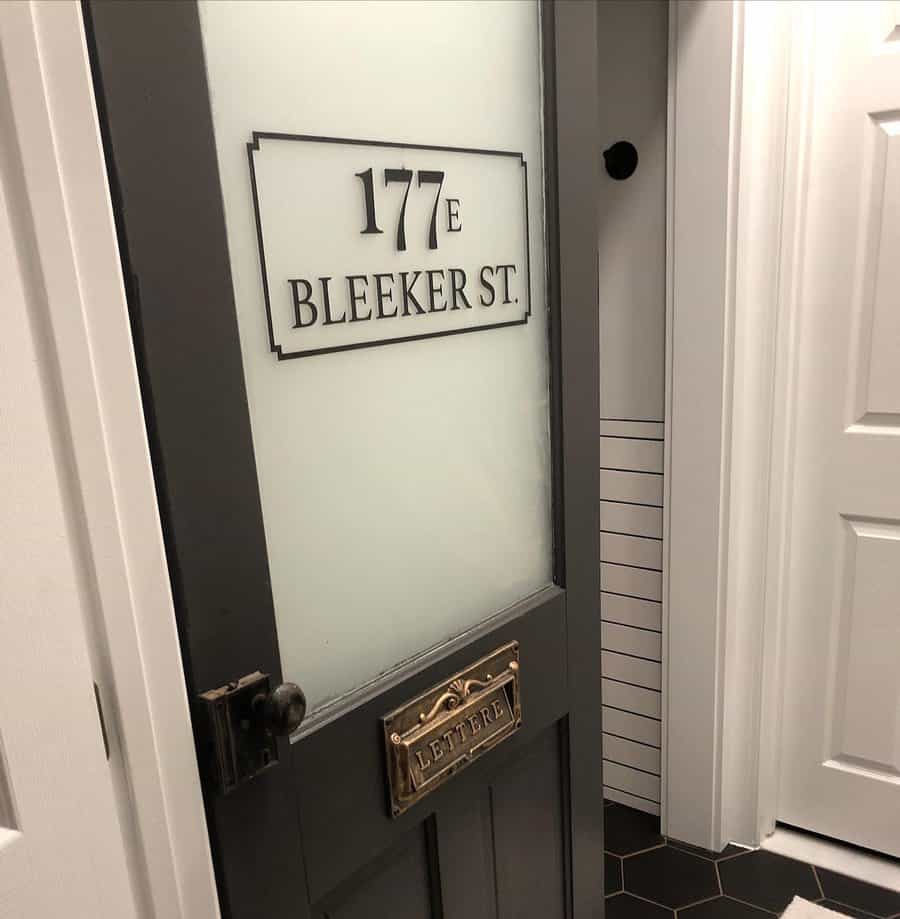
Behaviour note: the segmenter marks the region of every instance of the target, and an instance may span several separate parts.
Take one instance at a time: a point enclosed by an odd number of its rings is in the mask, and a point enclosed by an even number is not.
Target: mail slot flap
[[[397,816],[443,782],[521,727],[518,643],[513,642],[498,649],[452,677],[449,681],[435,686],[385,717],[383,721],[388,770],[391,814]]]
[[[412,786],[416,791],[436,781],[449,771],[455,771],[461,763],[477,755],[484,749],[492,746],[515,725],[512,696],[513,678],[504,680],[504,685],[471,698],[468,702],[449,711],[425,731],[417,730],[415,738],[403,738]]]

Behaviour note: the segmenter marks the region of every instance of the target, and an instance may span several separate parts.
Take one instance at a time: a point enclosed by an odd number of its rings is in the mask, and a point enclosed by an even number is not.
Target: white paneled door
[[[778,816],[779,820],[896,856],[900,855],[900,5],[889,3],[822,3],[814,7],[813,77],[807,155],[806,213],[801,237],[800,309],[796,380],[796,448],[793,477],[782,750]]]

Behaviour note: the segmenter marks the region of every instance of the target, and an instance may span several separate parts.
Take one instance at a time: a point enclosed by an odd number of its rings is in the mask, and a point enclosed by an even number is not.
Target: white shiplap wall
[[[660,796],[661,678],[661,612],[663,425],[658,423],[601,420],[601,467],[600,546],[602,635],[604,796],[658,815]]]
[[[600,349],[601,463],[600,548],[602,633],[604,796],[659,815],[661,795],[661,672],[662,526],[665,372],[665,234],[668,10],[666,0],[610,0],[598,5],[599,99],[602,126],[601,151],[620,140],[631,141],[638,151],[638,168],[630,178],[619,182],[603,173],[600,191],[601,224],[598,245],[600,292]]]

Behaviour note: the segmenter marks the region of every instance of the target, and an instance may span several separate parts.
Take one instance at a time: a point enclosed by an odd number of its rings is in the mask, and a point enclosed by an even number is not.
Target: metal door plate
[[[516,641],[500,648],[387,715],[383,719],[391,814],[396,817],[482,755],[518,730],[522,723],[520,687],[519,647]]]
[[[226,795],[276,764],[280,758],[275,737],[268,731],[255,709],[258,701],[268,698],[271,688],[269,675],[258,671],[216,689],[199,695],[198,701],[205,716],[204,741],[201,745],[201,755],[205,754],[207,779],[218,793]]]

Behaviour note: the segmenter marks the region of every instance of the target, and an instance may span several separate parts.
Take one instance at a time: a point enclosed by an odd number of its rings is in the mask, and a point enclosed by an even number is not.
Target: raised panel
[[[857,287],[858,332],[855,338],[857,377],[856,421],[864,424],[900,426],[900,311],[897,306],[900,289],[900,198],[900,110],[883,113],[872,113],[866,121],[867,140],[863,203],[863,245]]]
[[[426,823],[412,831],[396,846],[348,880],[338,893],[317,911],[323,919],[371,919],[375,916],[389,916],[393,919],[424,919],[442,916],[432,839],[432,827]]]
[[[633,503],[661,507],[663,494],[663,476],[642,473],[600,469],[600,500]]]
[[[832,657],[836,664],[829,697],[831,707],[829,757],[846,767],[863,768],[893,782],[900,780],[900,602],[900,522],[845,519],[843,577],[838,599],[838,618]]]
[[[658,473],[663,472],[663,442],[653,440],[600,436],[600,459],[602,468],[631,470]]]
[[[648,630],[661,631],[661,603],[617,594],[601,593],[601,617],[604,622],[617,623]]]
[[[641,537],[601,532],[600,537],[600,557],[601,561],[632,565],[660,570],[662,566],[662,540],[654,540]]]
[[[661,723],[656,720],[605,706],[602,711],[604,732],[633,739],[652,746],[661,747]]]
[[[526,916],[539,916],[543,919],[563,919],[566,913],[565,876],[565,851],[563,813],[564,792],[560,764],[559,732],[555,726],[537,740],[529,752],[500,774],[491,787],[497,906],[497,919],[515,919]],[[388,911],[377,913],[388,917]]]
[[[601,501],[599,507],[599,518],[601,531],[622,533],[658,539],[662,539],[662,508],[620,503],[612,501]]]

